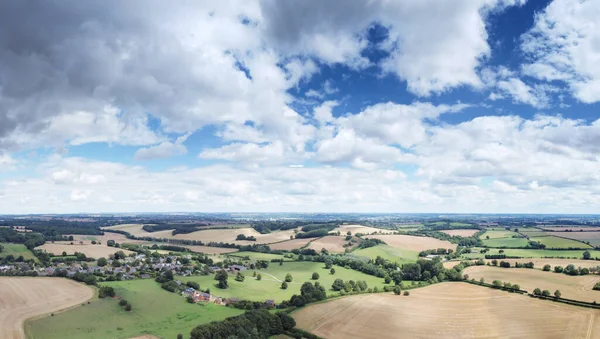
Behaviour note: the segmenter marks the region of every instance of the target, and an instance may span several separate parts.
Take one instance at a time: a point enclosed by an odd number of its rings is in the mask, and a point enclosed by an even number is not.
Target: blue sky
[[[508,0],[440,1],[347,1],[343,7],[333,1],[264,1],[209,3],[180,3],[167,9],[161,1],[148,1],[144,16],[137,15],[142,8],[117,2],[45,2],[33,9],[18,3],[0,4],[3,33],[0,44],[0,213],[224,211],[307,212],[386,212],[599,213],[600,199],[600,121],[597,116],[600,98],[600,34],[593,29],[600,11],[598,2],[569,0],[539,1]],[[33,19],[26,22],[14,19],[25,15]]]

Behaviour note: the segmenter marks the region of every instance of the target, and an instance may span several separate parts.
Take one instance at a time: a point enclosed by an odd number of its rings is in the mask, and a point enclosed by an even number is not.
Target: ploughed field
[[[95,291],[89,287],[71,280],[60,278],[0,277],[0,339],[26,339],[24,332],[24,320],[78,305],[93,297]]]
[[[456,282],[454,283],[442,283],[411,291],[410,296],[398,296],[390,294],[372,294],[353,296],[311,305],[293,313],[299,328],[309,331],[319,336],[331,339],[352,338],[488,338],[593,338],[600,337],[599,311],[546,301],[469,284]]]
[[[539,288],[542,290],[549,290],[552,295],[555,290],[559,290],[564,298],[588,302],[600,301],[600,291],[595,291],[592,289],[595,283],[600,281],[600,276],[596,275],[574,276],[570,276],[562,273],[546,272],[534,269],[518,268],[504,268],[489,266],[472,266],[465,269],[464,273],[469,275],[469,279],[478,280],[483,277],[487,283],[491,283],[495,280],[499,280],[503,282],[509,282],[512,284],[519,284],[521,289],[532,293],[535,288]]]

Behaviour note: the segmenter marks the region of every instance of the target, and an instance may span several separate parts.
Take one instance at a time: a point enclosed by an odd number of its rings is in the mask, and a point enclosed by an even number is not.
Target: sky
[[[130,212],[281,212],[600,213],[600,0],[473,0],[321,1],[317,0],[203,1],[30,0],[0,2],[0,214]]]

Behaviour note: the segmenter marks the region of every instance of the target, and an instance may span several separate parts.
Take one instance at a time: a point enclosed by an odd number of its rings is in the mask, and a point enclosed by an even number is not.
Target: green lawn
[[[542,258],[546,257],[561,258],[574,258],[578,259],[582,258],[584,250],[548,250],[526,249],[504,249],[504,254],[508,256],[517,256],[525,258]],[[491,249],[485,254],[479,253],[475,253],[465,254],[461,256],[464,258],[473,259],[484,258],[486,254],[499,254],[500,249]],[[590,250],[589,251],[592,257],[600,257],[600,251]],[[473,248],[478,250],[482,250],[484,248]]]
[[[0,257],[5,257],[9,255],[14,255],[15,259],[22,255],[25,260],[32,259],[37,261],[37,259],[30,250],[26,248],[24,244],[6,243],[1,243],[4,251],[0,252]]]
[[[331,275],[323,263],[311,262],[285,262],[281,266],[276,263],[271,263],[268,269],[256,271],[262,275],[262,280],[259,281],[252,277],[253,271],[248,271],[244,273],[246,281],[242,282],[235,281],[235,276],[230,274],[228,279],[229,289],[218,289],[213,275],[206,276],[176,277],[183,282],[194,281],[200,284],[201,289],[210,288],[212,294],[221,297],[237,297],[241,299],[259,301],[264,301],[268,299],[272,299],[278,302],[289,299],[294,294],[300,294],[300,288],[302,284],[307,281],[316,282],[311,279],[313,272],[317,272],[320,276],[318,280],[327,290],[328,295],[337,293],[330,288],[337,277],[344,280],[365,280],[370,288],[377,286],[382,289],[384,285],[383,279],[372,276],[356,271],[337,266],[334,267],[336,271],[335,275]],[[286,290],[280,289],[282,283],[276,280],[283,281],[287,273],[291,274],[293,278],[292,283],[288,283],[288,287]]]
[[[371,247],[365,249],[361,249],[351,252],[351,255],[367,257],[373,259],[375,259],[378,255],[385,259],[401,264],[411,262],[415,262],[418,258],[418,252],[405,250],[393,247],[386,245],[379,245]]]
[[[209,304],[205,306],[198,304],[189,304],[182,296],[162,290],[154,280],[134,280],[130,281],[112,282],[102,284],[114,287],[118,295],[122,296],[132,304],[133,308],[132,312],[126,312],[118,305],[118,301],[113,299],[100,299],[94,300],[88,305],[28,323],[26,327],[29,339],[106,339],[129,338],[145,334],[152,334],[163,338],[174,339],[180,332],[186,339],[194,327],[200,324],[222,319],[240,314],[242,310]]]
[[[282,259],[285,261],[293,260],[295,259],[284,258],[284,255],[266,253],[252,252],[235,252],[230,254],[226,254],[226,256],[228,256],[232,257],[232,259],[248,257],[253,261],[260,260],[266,260],[270,262],[273,259],[278,259],[276,260]]]
[[[583,243],[575,240],[562,238],[553,236],[544,236],[542,237],[530,237],[530,240],[534,241],[538,241],[545,245],[548,248],[592,248],[592,246]]]

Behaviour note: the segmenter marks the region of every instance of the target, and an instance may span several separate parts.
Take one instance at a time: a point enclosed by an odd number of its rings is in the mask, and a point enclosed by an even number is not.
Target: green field
[[[13,255],[16,259],[17,258],[22,255],[25,260],[32,259],[37,261],[37,259],[30,250],[26,248],[24,244],[5,243],[1,243],[4,251],[0,252],[0,257],[3,258],[9,255]]]
[[[352,255],[359,256],[367,257],[371,259],[376,259],[377,256],[381,256],[383,258],[401,264],[411,262],[415,262],[418,258],[418,252],[405,250],[393,247],[386,245],[377,245],[369,248],[361,249],[351,252]]]
[[[502,229],[503,230],[488,230],[481,235],[479,239],[485,240],[489,236],[489,240],[501,238],[511,238],[514,236],[518,236],[519,234],[515,232]]]
[[[227,257],[231,257],[231,259],[240,259],[245,257],[249,257],[251,261],[261,260],[265,260],[270,262],[273,259],[278,259],[276,260],[282,259],[285,261],[295,260],[294,259],[286,258],[283,255],[266,253],[252,252],[235,252],[230,254],[226,254]]]
[[[529,243],[527,239],[525,238],[494,238],[496,239],[483,240],[483,242],[484,246],[493,247],[526,247]]]
[[[336,271],[335,275],[331,275],[323,263],[313,262],[285,262],[281,266],[277,263],[271,263],[268,269],[256,271],[262,275],[262,280],[258,281],[252,276],[254,272],[250,270],[244,273],[246,281],[242,282],[235,281],[235,275],[229,274],[228,284],[230,288],[224,289],[216,288],[216,281],[213,275],[204,276],[176,277],[183,282],[194,281],[200,284],[201,289],[209,288],[212,294],[221,297],[237,297],[243,300],[263,301],[270,299],[280,302],[288,299],[294,294],[300,294],[300,286],[307,281],[316,282],[311,279],[313,271],[321,275],[317,281],[326,288],[328,295],[336,293],[331,287],[335,279],[339,278],[345,280],[365,280],[370,288],[377,286],[382,289],[384,285],[384,278],[379,278],[346,268],[334,266]],[[281,289],[281,283],[289,272],[293,279],[286,290]]]
[[[541,237],[530,237],[530,240],[534,241],[538,241],[545,245],[548,248],[592,248],[592,246],[583,243],[575,240],[551,236],[545,236]]]
[[[527,249],[504,249],[504,254],[508,256],[516,256],[526,258],[542,258],[546,257],[561,258],[573,258],[578,259],[582,258],[584,250],[549,250]],[[486,254],[479,253],[462,254],[462,258],[469,259],[475,259],[484,258],[487,253],[491,255],[495,254],[499,254],[500,249],[490,249]],[[600,257],[600,251],[593,250],[589,250],[593,258]],[[473,248],[476,250],[481,250],[484,248]]]
[[[177,334],[182,333],[186,339],[193,328],[199,324],[222,319],[240,314],[242,310],[210,304],[204,305],[187,303],[185,299],[179,295],[165,291],[154,280],[135,280],[118,282],[102,283],[105,285],[114,287],[117,295],[122,296],[132,304],[133,308],[132,312],[126,312],[118,305],[118,301],[113,299],[97,299],[86,305],[66,312],[27,323],[28,338],[41,339],[106,339],[129,338],[144,334],[152,334],[164,338],[176,338]]]

